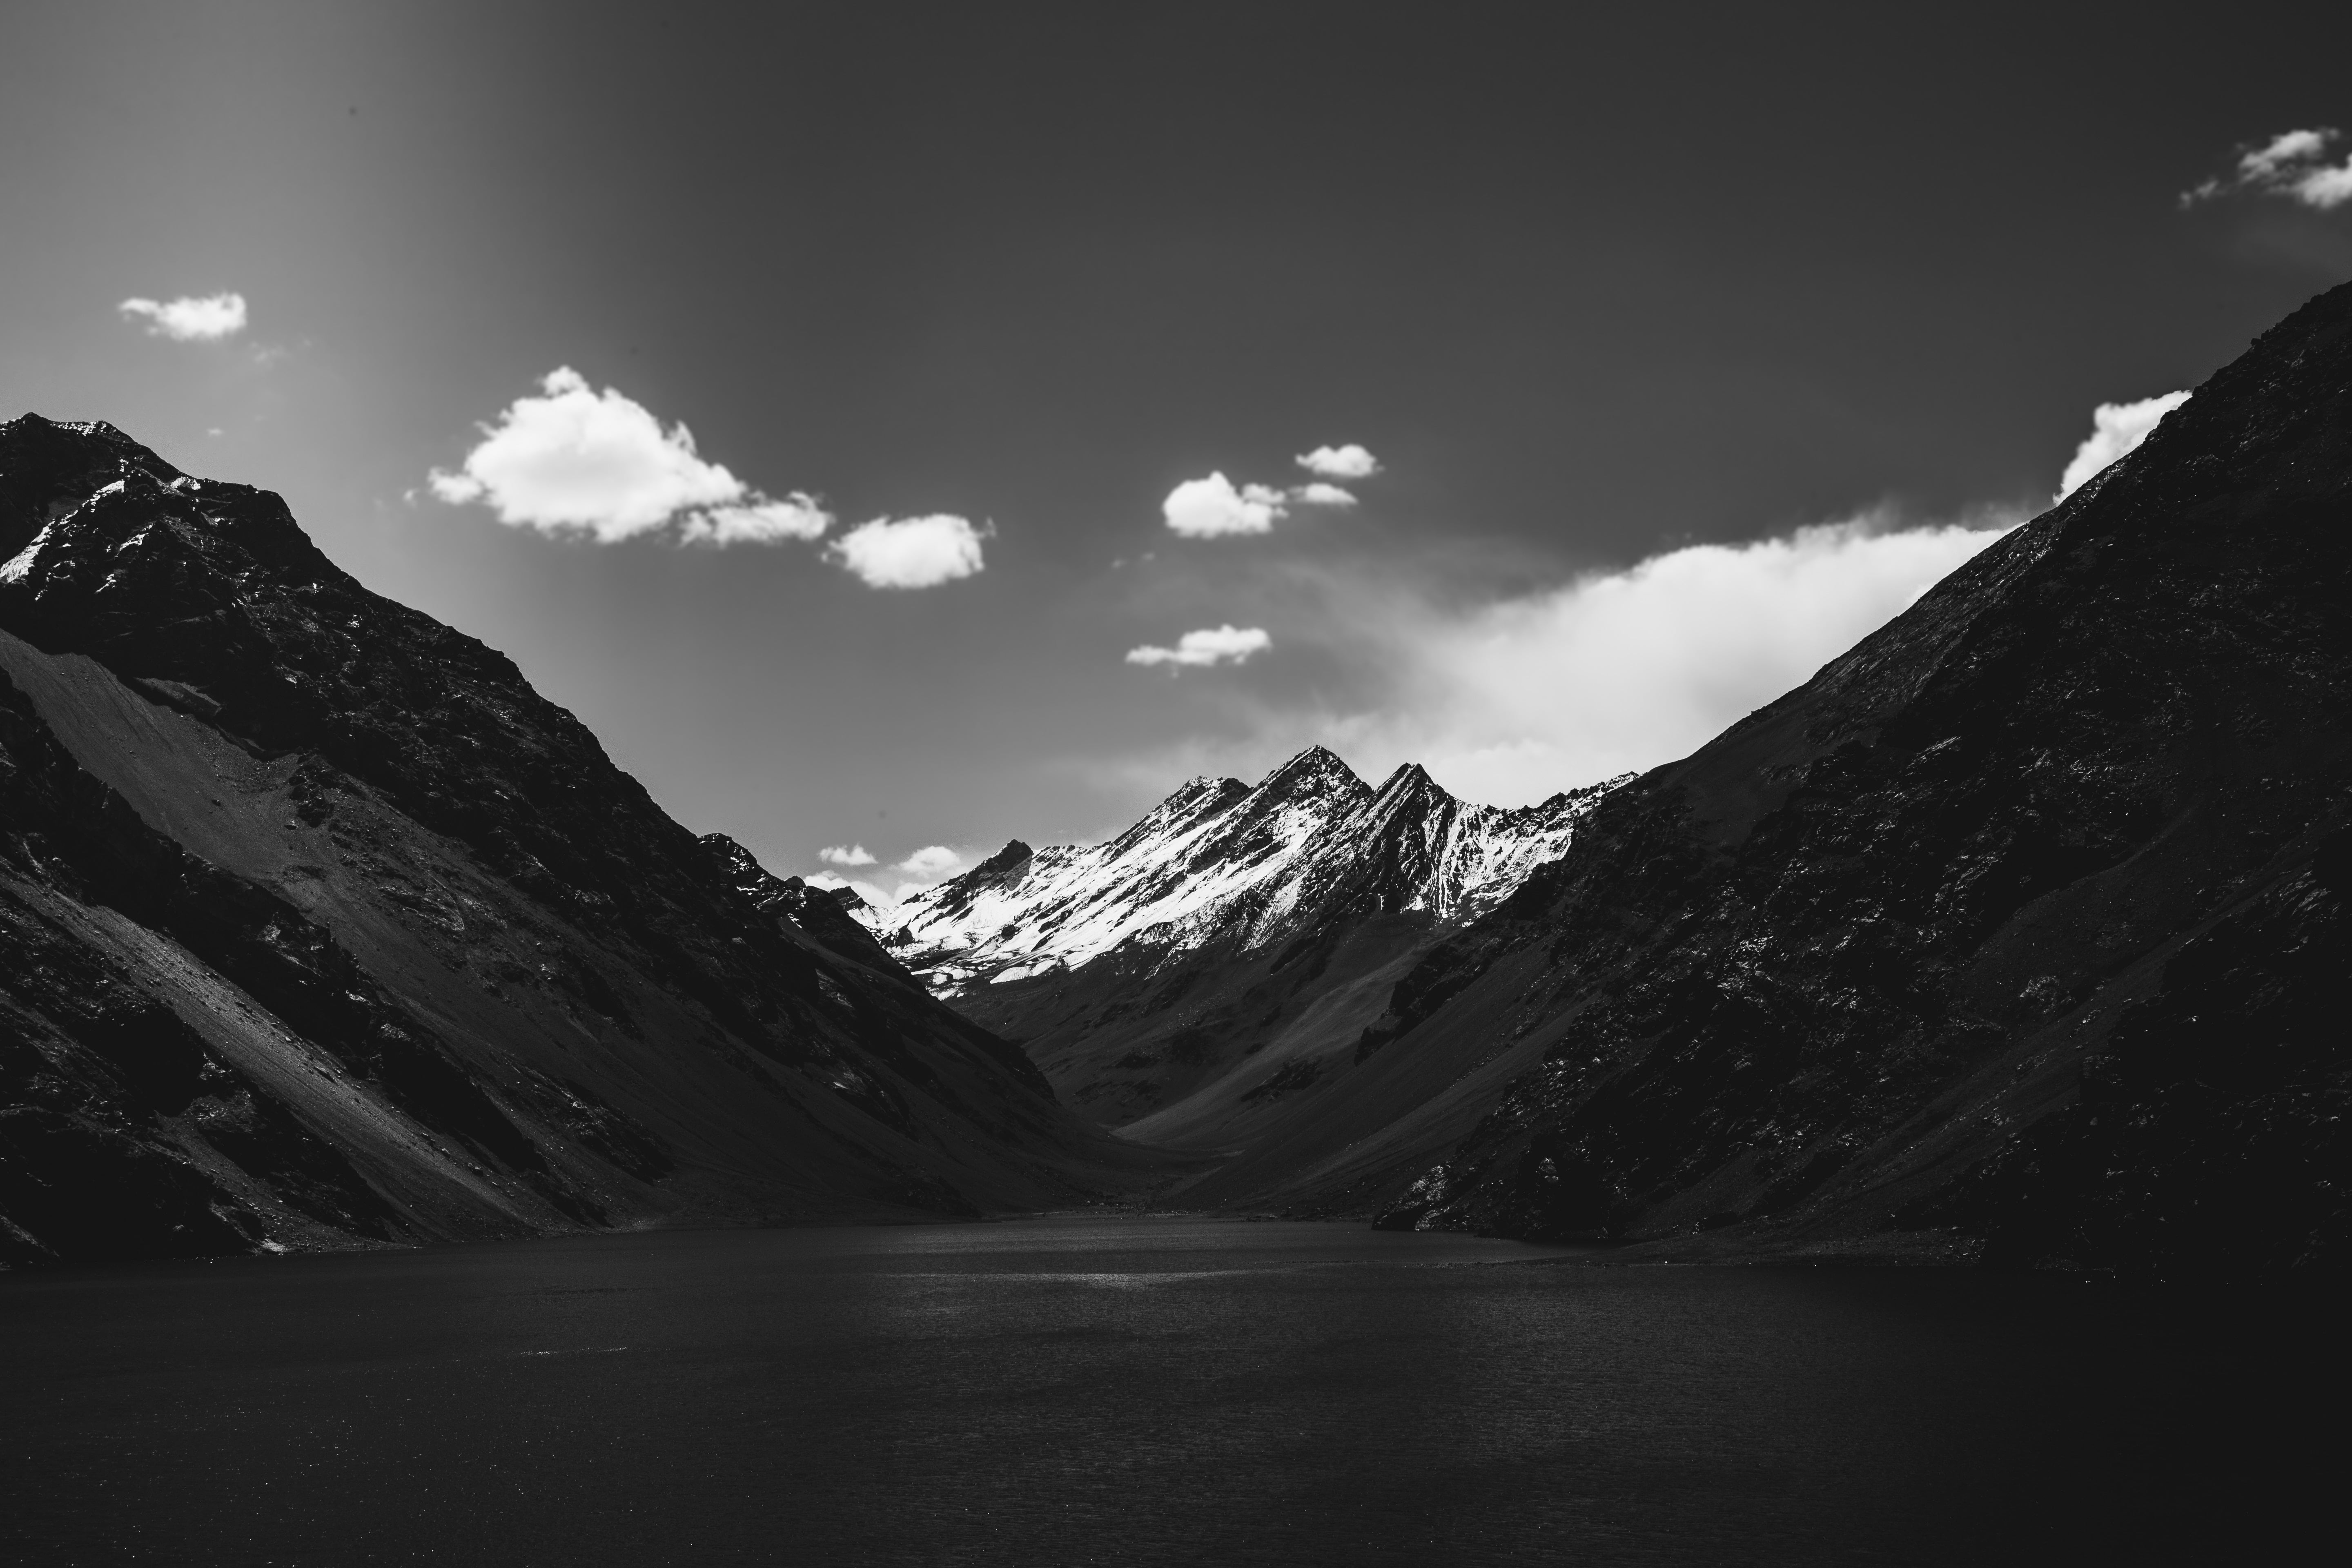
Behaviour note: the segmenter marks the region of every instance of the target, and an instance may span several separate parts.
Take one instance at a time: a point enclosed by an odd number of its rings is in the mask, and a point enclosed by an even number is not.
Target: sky
[[[1308,744],[1328,744],[1371,781],[1412,760],[1465,796],[1514,805],[1685,753],[1898,611],[1939,575],[2116,454],[2267,324],[2352,271],[2352,21],[2338,5],[2173,14],[2147,7],[1570,7],[1552,5],[343,5],[12,6],[0,69],[0,410],[109,419],[188,470],[280,490],[321,548],[362,582],[503,649],[688,827],[732,833],[776,871],[849,875],[887,896],[994,849],[1112,834],[1195,773],[1255,776]]]

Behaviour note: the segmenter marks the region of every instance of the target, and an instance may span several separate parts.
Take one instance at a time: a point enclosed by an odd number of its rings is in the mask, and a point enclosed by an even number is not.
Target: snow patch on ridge
[[[1188,781],[1134,826],[1103,845],[1029,847],[1016,841],[968,873],[915,894],[893,910],[853,911],[940,994],[1034,977],[1122,951],[1153,963],[1216,944],[1244,952],[1284,939],[1338,904],[1366,913],[1424,910],[1451,924],[1476,918],[1513,893],[1533,869],[1564,852],[1578,823],[1619,779],[1517,810],[1466,804],[1446,794],[1418,766],[1402,767],[1375,792],[1330,752],[1315,746],[1253,785],[1205,776]]]

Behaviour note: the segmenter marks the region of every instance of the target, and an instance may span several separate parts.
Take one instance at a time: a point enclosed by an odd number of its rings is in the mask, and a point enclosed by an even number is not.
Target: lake
[[[0,1555],[34,1563],[1777,1564],[2257,1560],[2341,1486],[2341,1289],[2271,1284],[2173,1287],[1948,1272],[1596,1267],[1565,1249],[1333,1225],[1073,1215],[982,1225],[612,1236],[413,1251],[0,1274]]]

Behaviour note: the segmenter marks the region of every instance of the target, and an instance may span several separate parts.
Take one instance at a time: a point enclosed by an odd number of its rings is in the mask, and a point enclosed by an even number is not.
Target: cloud
[[[919,589],[970,576],[984,569],[982,542],[992,530],[980,529],[961,516],[942,514],[895,520],[875,519],[854,529],[827,548],[827,556],[871,587],[892,589]]]
[[[2135,402],[2120,404],[2101,404],[2093,411],[2094,432],[2081,443],[2063,472],[2055,499],[2062,500],[2100,471],[2137,447],[2164,416],[2188,401],[2191,394],[2184,390]]]
[[[1292,500],[1305,504],[1350,509],[1359,503],[1355,495],[1342,487],[1326,482],[1317,481],[1294,488],[1289,493]]]
[[[2231,176],[2210,178],[2180,196],[2183,207],[2240,190],[2281,196],[2318,210],[2328,210],[2352,202],[2352,155],[2337,165],[2326,162],[2328,149],[2342,134],[2333,128],[2321,127],[2284,132],[2266,143],[2242,152]]]
[[[859,844],[847,847],[835,846],[824,847],[819,852],[819,859],[827,863],[854,867],[877,864],[877,857]]]
[[[717,507],[687,515],[679,530],[679,537],[687,542],[725,545],[741,542],[771,543],[785,540],[812,541],[821,536],[835,520],[814,498],[798,490],[781,500],[759,500],[749,504]]]
[[[1169,494],[1161,506],[1167,527],[1182,536],[1199,538],[1269,532],[1274,521],[1286,514],[1282,492],[1268,487],[1251,483],[1237,489],[1220,470],[1205,478],[1181,482]]]
[[[486,502],[501,522],[557,536],[583,534],[605,544],[674,527],[680,541],[718,545],[816,538],[834,521],[812,496],[796,492],[779,501],[748,486],[724,467],[700,458],[690,433],[681,423],[666,430],[649,410],[609,385],[599,395],[580,374],[562,366],[541,378],[541,395],[519,397],[490,425],[456,473],[434,469],[427,479],[434,493],[447,503]]]
[[[117,309],[124,318],[146,318],[148,333],[181,342],[215,342],[236,334],[247,325],[247,304],[241,293],[224,292],[205,297],[184,297],[165,302],[137,297],[122,300]]]
[[[1323,446],[1296,458],[1295,462],[1310,472],[1326,479],[1360,479],[1370,478],[1381,471],[1381,466],[1372,454],[1362,446],[1351,443],[1338,447]]]
[[[962,857],[950,847],[941,845],[933,845],[919,849],[898,865],[896,868],[918,877],[937,878],[961,868]]]
[[[1240,628],[1226,624],[1217,627],[1195,630],[1181,635],[1175,648],[1150,646],[1133,647],[1125,656],[1125,662],[1143,666],[1211,667],[1223,662],[1240,664],[1271,647],[1271,638],[1263,628]]]
[[[1934,584],[2014,525],[2007,517],[1979,525],[1893,528],[1867,517],[1743,544],[1691,546],[1531,595],[1410,627],[1400,714],[1365,726],[1367,735],[1413,752],[1447,787],[1474,799],[1517,804],[1540,799],[1559,789],[1685,756],[1743,716],[1809,679],[1821,666],[1901,612]]]

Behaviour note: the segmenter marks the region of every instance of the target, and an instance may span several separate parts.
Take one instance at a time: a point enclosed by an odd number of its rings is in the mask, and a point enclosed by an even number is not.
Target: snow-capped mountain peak
[[[1316,745],[1286,762],[1253,787],[1231,777],[1190,779],[1129,830],[1100,845],[1031,847],[1016,839],[968,872],[912,896],[893,910],[859,910],[895,952],[943,994],[1079,966],[1116,951],[1149,963],[1215,946],[1244,952],[1283,940],[1315,920],[1423,911],[1448,923],[1473,918],[1510,894],[1535,867],[1562,852],[1577,821],[1614,781],[1515,810],[1467,804],[1450,796],[1416,763],[1401,767],[1375,791],[1328,750]]]

